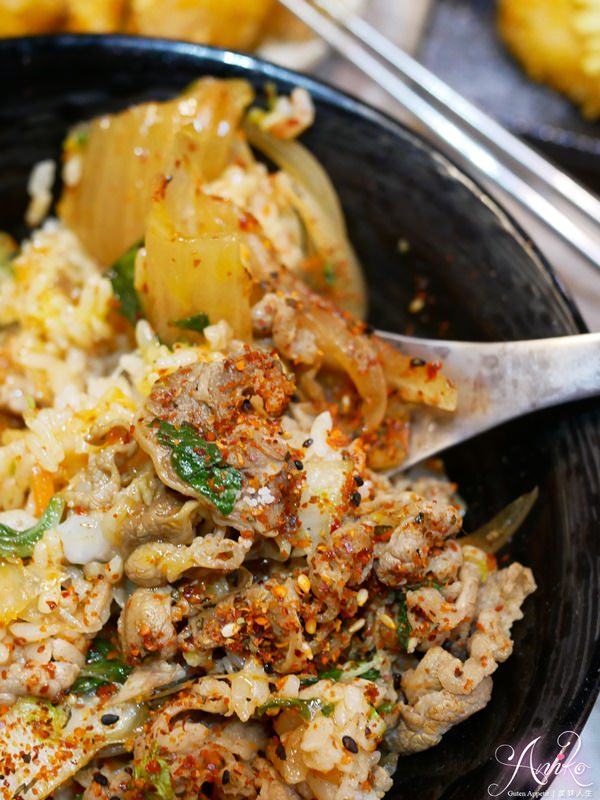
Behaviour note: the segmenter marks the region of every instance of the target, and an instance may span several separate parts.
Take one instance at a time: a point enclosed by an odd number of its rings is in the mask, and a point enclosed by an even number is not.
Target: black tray
[[[436,0],[419,55],[422,62],[454,88],[561,165],[594,188],[600,191],[600,124],[587,121],[581,115],[578,108],[557,92],[530,80],[499,39],[495,26],[496,0]]]

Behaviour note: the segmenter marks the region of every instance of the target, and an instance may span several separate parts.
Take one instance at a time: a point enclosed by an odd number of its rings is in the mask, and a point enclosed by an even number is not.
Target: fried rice
[[[500,569],[492,552],[462,535],[463,510],[454,485],[441,474],[415,472],[390,480],[385,470],[401,462],[408,446],[411,416],[425,403],[452,414],[457,390],[438,367],[391,351],[356,316],[364,307],[364,284],[327,177],[294,139],[313,119],[307,97],[247,113],[251,90],[237,82],[205,80],[171,103],[151,104],[95,121],[69,134],[63,158],[65,186],[58,219],[49,219],[16,251],[4,256],[0,286],[0,478],[0,738],[0,796],[4,798],[260,798],[264,800],[377,800],[389,791],[399,757],[435,746],[449,729],[485,707],[491,697],[493,672],[512,654],[511,629],[535,584],[531,571],[517,562]],[[280,169],[269,171],[248,146],[262,144]],[[110,258],[130,248],[108,273]]]

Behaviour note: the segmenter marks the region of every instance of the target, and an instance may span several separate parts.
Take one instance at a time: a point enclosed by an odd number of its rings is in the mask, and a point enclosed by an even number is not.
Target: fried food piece
[[[250,49],[256,44],[265,22],[274,4],[273,0],[187,0],[131,0],[128,31],[133,33],[199,41],[207,44],[237,49]]]
[[[583,53],[582,66],[587,75],[600,77],[600,0],[572,0],[575,6],[575,27],[582,43]]]
[[[0,0],[0,36],[17,36],[42,33],[55,30],[63,24],[66,12],[66,0]]]
[[[76,32],[91,32],[100,33],[115,32],[121,28],[125,5],[124,0],[67,0],[68,10],[66,25],[69,31]]]
[[[274,0],[0,0],[0,36],[15,36],[63,31],[82,33],[123,32],[196,41],[211,45],[244,50],[253,49],[263,37],[293,42],[304,41],[312,37],[310,30]]]
[[[532,79],[548,84],[564,94],[581,107],[584,117],[593,118],[600,116],[600,0],[499,0],[498,27],[501,36],[515,57],[521,62]]]
[[[283,40],[291,42],[301,42],[309,40],[313,37],[311,30],[300,20],[280,4],[277,4],[269,15],[266,21],[264,33],[265,37],[277,40]]]

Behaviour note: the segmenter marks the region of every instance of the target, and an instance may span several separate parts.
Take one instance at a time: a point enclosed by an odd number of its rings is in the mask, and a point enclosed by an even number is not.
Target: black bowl
[[[298,84],[308,88],[316,102],[318,122],[304,140],[326,166],[341,195],[353,241],[367,271],[371,294],[371,320],[380,327],[441,337],[486,340],[547,337],[584,331],[583,322],[534,246],[487,194],[442,156],[395,121],[325,85],[250,57],[189,44],[115,37],[57,37],[0,42],[0,74],[5,76],[0,114],[0,219],[3,227],[22,234],[26,179],[31,166],[41,159],[58,156],[61,139],[71,123],[145,99],[168,97],[200,75],[245,76],[260,93],[268,81],[285,93]],[[449,733],[436,749],[401,760],[392,798],[483,798],[490,785],[507,783],[511,772],[496,761],[495,750],[503,743],[519,749],[539,736],[535,761],[553,760],[561,732],[580,730],[594,702],[600,661],[600,630],[597,528],[600,505],[600,404],[595,401],[538,414],[504,426],[447,453],[446,465],[470,506],[466,526],[472,529],[517,496],[537,485],[541,489],[538,504],[512,545],[510,555],[533,568],[540,589],[525,604],[525,619],[516,624],[514,656],[497,670],[492,701],[486,709]],[[520,769],[510,791],[525,791],[537,785],[531,775]],[[426,299],[422,312],[412,315],[407,308],[417,291]],[[401,238],[411,242],[408,254],[397,247]]]

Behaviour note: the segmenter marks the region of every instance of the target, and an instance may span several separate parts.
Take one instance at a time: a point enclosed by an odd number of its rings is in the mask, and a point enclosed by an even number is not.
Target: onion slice
[[[243,80],[218,80],[207,78],[196,82],[184,93],[172,101],[137,105],[119,114],[97,118],[85,129],[77,129],[67,139],[64,146],[64,165],[65,185],[59,206],[59,216],[78,236],[89,253],[103,265],[109,266],[134,243],[143,239],[145,222],[152,198],[164,178],[167,161],[176,134],[188,124],[205,133],[202,165],[210,172],[204,178],[213,180],[226,165],[243,113],[253,96],[251,86]]]
[[[278,186],[301,219],[313,249],[320,259],[308,258],[306,264],[315,263],[319,272],[309,268],[301,272],[302,277],[316,290],[359,319],[365,319],[367,307],[367,290],[361,266],[348,239],[342,208],[333,184],[321,164],[303,145],[296,141],[279,139],[247,122],[245,128],[249,142],[282,170],[276,177]]]
[[[45,701],[29,698],[21,698],[0,717],[0,738],[2,744],[0,758],[0,797],[18,797],[24,800],[42,800],[61,786],[94,758],[101,750],[110,745],[121,744],[125,750],[131,749],[133,736],[138,732],[146,719],[147,713],[143,706],[132,703],[117,705],[99,702],[96,698],[83,701],[72,697],[60,706],[54,706]],[[110,725],[102,724],[102,717],[109,713],[117,717],[117,721]]]
[[[252,339],[250,308],[251,277],[244,267],[241,248],[243,237],[244,217],[230,202],[204,194],[200,188],[202,173],[205,169],[206,133],[188,126],[178,134],[170,157],[172,180],[154,197],[147,220],[145,247],[140,250],[135,264],[135,286],[139,294],[145,315],[163,341],[170,344],[181,338],[199,342],[202,333],[182,327],[182,321],[202,315],[211,325],[224,320],[230,325],[236,338],[247,341]],[[218,159],[219,151],[215,148],[214,156]]]

